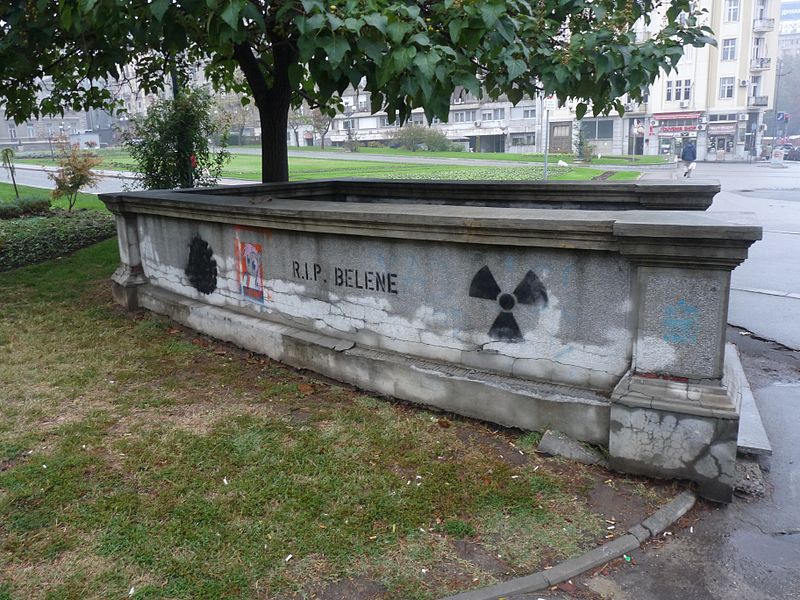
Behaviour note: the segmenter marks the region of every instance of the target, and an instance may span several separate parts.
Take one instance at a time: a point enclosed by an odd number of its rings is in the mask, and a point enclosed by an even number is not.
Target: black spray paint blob
[[[212,257],[214,252],[207,243],[196,234],[189,244],[190,249],[188,262],[185,272],[192,286],[200,292],[204,294],[210,294],[216,289],[217,281],[217,263]]]
[[[548,298],[545,287],[534,272],[529,270],[511,294],[503,293],[487,265],[483,266],[475,275],[470,285],[469,296],[498,302],[501,311],[489,330],[489,336],[496,340],[508,342],[522,342],[523,337],[512,311],[516,304],[540,306],[547,306]]]

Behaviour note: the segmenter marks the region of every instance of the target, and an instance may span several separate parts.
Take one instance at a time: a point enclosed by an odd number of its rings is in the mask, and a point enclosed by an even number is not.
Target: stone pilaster
[[[133,311],[139,309],[138,294],[138,287],[148,282],[142,267],[139,243],[139,238],[136,214],[128,213],[115,213],[117,227],[120,264],[112,275],[112,294],[116,302],[122,305],[128,310]]]

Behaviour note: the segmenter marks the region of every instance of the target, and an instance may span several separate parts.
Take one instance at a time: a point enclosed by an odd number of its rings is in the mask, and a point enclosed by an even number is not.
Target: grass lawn
[[[105,205],[98,198],[95,194],[79,193],[74,209],[88,209],[106,211]],[[22,185],[17,185],[21,197],[28,198],[50,198],[51,194],[50,190]],[[0,203],[13,201],[16,198],[13,185],[9,183],[0,183]],[[62,198],[52,202],[52,206],[66,210],[68,207],[68,202],[66,198]]]
[[[135,598],[290,598],[322,592],[335,581],[341,590],[365,581],[397,600],[432,598],[535,570],[595,546],[609,534],[607,519],[617,519],[619,535],[676,490],[621,478],[600,469],[540,457],[531,451],[537,435],[506,431],[376,399],[354,390],[310,377],[265,359],[191,333],[148,314],[127,315],[111,302],[108,278],[117,264],[116,240],[111,239],[56,261],[0,274],[0,516],[0,598],[124,598],[131,592]]]
[[[545,159],[543,153],[512,153],[474,152],[446,152],[413,151],[396,148],[380,148],[360,147],[358,153],[391,156],[408,156],[438,158],[455,158],[477,160],[497,160],[517,162],[541,162]],[[592,164],[604,165],[609,164],[634,165],[639,164],[661,164],[667,161],[663,156],[640,156],[604,156],[593,159]],[[324,150],[318,147],[300,146],[302,147],[289,147],[290,151],[299,151],[345,153],[343,148],[326,147]],[[573,154],[561,154],[556,153],[548,155],[548,160],[555,162],[562,160],[571,163],[576,159]],[[246,148],[260,148],[250,145]]]
[[[473,166],[425,165],[410,163],[390,163],[375,161],[352,161],[296,157],[289,157],[289,179],[296,181],[331,178],[358,177],[364,178],[421,179],[452,179],[465,180],[492,179],[537,180],[543,178],[543,168],[526,166],[492,167]],[[223,172],[223,177],[259,181],[261,177],[261,157],[257,155],[234,154]],[[552,180],[586,180],[602,174],[602,168],[555,167],[555,159],[549,171]],[[104,158],[103,169],[128,170],[132,168],[132,161],[128,155],[120,151],[100,151]],[[617,172],[609,179],[637,179],[640,173],[632,172]],[[19,159],[19,163],[42,164],[53,164],[47,159]]]

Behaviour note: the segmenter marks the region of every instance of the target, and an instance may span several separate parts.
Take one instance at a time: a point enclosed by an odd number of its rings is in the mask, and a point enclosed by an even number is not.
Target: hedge
[[[110,215],[94,211],[81,210],[71,213],[53,211],[50,216],[29,217],[10,220],[0,220],[0,272],[66,255],[79,249],[114,236],[116,232],[114,218]]]
[[[12,219],[28,215],[42,215],[47,214],[50,209],[50,198],[36,198],[22,197],[18,199],[16,198],[9,201],[0,201],[0,219]]]

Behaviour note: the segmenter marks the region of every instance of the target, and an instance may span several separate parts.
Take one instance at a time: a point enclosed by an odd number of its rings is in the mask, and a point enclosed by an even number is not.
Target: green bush
[[[441,152],[442,151],[451,151],[454,146],[442,132],[435,128],[411,124],[406,124],[395,132],[393,140],[393,145],[414,151],[421,150]]]
[[[216,102],[204,90],[196,89],[182,92],[177,99],[159,101],[149,108],[146,115],[131,118],[130,127],[122,133],[123,146],[133,159],[140,185],[146,189],[168,189],[210,186],[216,183],[231,156],[227,149],[228,135],[228,125],[212,117]],[[208,141],[213,138],[220,139],[218,151],[214,151]]]
[[[11,219],[18,218],[22,216],[47,214],[50,209],[50,202],[49,198],[30,198],[24,196],[18,199],[14,199],[7,202],[0,202],[0,219]]]
[[[113,216],[95,211],[80,210],[69,214],[61,211],[55,212],[50,216],[40,216],[0,221],[0,272],[66,255],[79,249],[111,237],[116,233]]]

